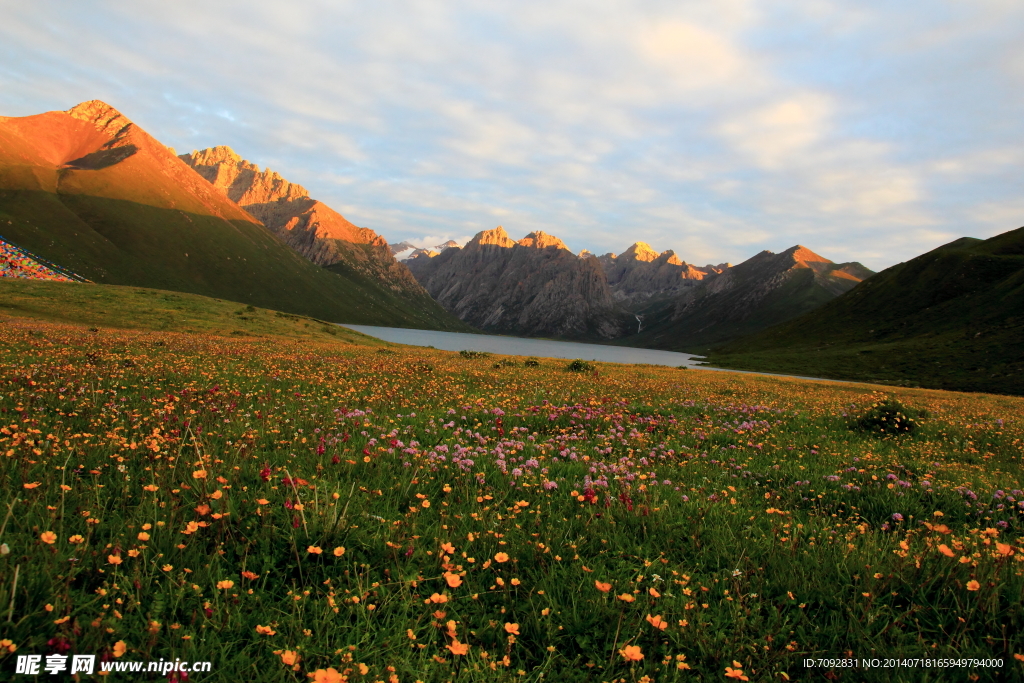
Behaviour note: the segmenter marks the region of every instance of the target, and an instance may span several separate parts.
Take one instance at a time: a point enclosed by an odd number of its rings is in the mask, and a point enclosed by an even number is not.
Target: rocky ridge
[[[228,146],[218,146],[178,156],[187,164],[234,202],[251,214],[298,253],[317,265],[347,269],[376,280],[396,293],[418,296],[426,293],[405,266],[395,260],[386,241],[372,230],[356,226],[325,204],[310,197],[306,189],[300,185],[290,182],[269,168],[262,170],[255,164],[243,159]]]
[[[707,278],[719,275],[729,264],[699,268],[680,260],[671,249],[659,254],[644,242],[636,242],[619,256],[609,252],[597,258],[603,269],[616,300],[631,310],[638,309],[650,304],[653,300],[677,296]]]
[[[465,247],[451,247],[437,255],[421,254],[407,262],[410,270],[438,303],[465,322],[487,331],[532,336],[552,336],[570,338],[614,338],[626,333],[628,315],[617,305],[600,264],[594,256],[580,257],[571,252],[559,238],[537,231],[516,242],[500,227],[478,233]]]

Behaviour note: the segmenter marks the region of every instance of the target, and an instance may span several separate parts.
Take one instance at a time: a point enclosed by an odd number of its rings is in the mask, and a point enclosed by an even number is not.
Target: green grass
[[[133,287],[36,281],[0,278],[0,316],[12,316],[71,322],[83,325],[110,328],[184,332],[249,337],[283,337],[326,341],[331,339],[370,346],[388,346],[384,342],[343,327],[315,319],[192,294]]]
[[[1024,400],[896,388],[891,397],[922,418],[912,436],[885,437],[849,427],[884,396],[870,388],[721,373],[598,364],[599,373],[567,373],[561,360],[533,367],[427,349],[354,345],[347,339],[224,336],[221,321],[237,313],[205,304],[193,317],[219,334],[113,329],[18,318],[0,323],[0,518],[11,510],[0,536],[11,552],[0,557],[0,635],[18,648],[0,657],[0,669],[10,672],[16,654],[43,654],[56,644],[108,656],[123,641],[123,660],[181,659],[212,662],[213,672],[195,680],[306,681],[308,674],[333,668],[355,681],[542,681],[722,680],[727,667],[739,667],[750,680],[813,679],[825,672],[804,669],[807,657],[998,657],[1000,681],[1021,678],[1024,523],[1020,509]],[[949,669],[834,669],[844,680],[950,681]],[[301,334],[306,323],[257,312],[264,333],[280,323]],[[161,295],[136,292],[122,299],[121,317]],[[636,645],[644,659],[628,662],[620,652]],[[993,680],[992,668],[956,672]],[[161,327],[158,313],[135,327]],[[297,652],[296,670],[281,658]],[[100,306],[85,298],[71,309]]]

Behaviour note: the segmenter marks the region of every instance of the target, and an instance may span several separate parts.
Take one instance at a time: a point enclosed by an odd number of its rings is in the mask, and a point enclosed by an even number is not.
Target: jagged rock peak
[[[76,105],[65,112],[73,118],[90,123],[103,132],[111,136],[115,136],[133,124],[131,121],[112,106],[99,100],[91,100]]]
[[[476,234],[469,244],[476,245],[494,245],[511,248],[516,243],[510,239],[502,226],[499,226],[492,230],[482,231]]]
[[[232,164],[244,163],[244,161],[230,146],[215,146],[215,147],[199,150],[194,150],[188,155],[197,165],[212,165],[220,163],[234,163]]]
[[[576,255],[580,258],[597,258],[594,254],[587,249],[583,249]]]
[[[541,231],[536,231],[531,233],[516,243],[520,246],[542,249],[552,247],[568,250],[568,248],[563,241],[556,237],[545,233]]]
[[[636,242],[618,257],[633,260],[648,262],[654,261],[658,258],[659,254],[652,249],[649,245],[644,242]]]

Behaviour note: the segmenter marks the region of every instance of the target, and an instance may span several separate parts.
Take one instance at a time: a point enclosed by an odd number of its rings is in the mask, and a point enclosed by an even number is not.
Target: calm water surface
[[[357,325],[344,325],[344,327],[390,342],[453,351],[469,350],[482,351],[505,355],[534,356],[540,358],[579,359],[628,364],[649,364],[675,367],[682,366],[692,367],[702,360],[702,356],[666,351],[514,337]]]

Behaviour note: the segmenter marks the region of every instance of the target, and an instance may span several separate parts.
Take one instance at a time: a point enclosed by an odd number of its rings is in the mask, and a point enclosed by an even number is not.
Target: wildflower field
[[[1024,673],[1024,503],[1022,465],[1024,399],[827,383],[696,370],[602,364],[579,373],[566,370],[566,361],[463,356],[448,352],[325,340],[118,330],[9,318],[0,324],[0,678],[11,681],[17,654],[95,653],[106,659],[211,661],[213,670],[188,681],[406,681],[1020,680]],[[806,668],[805,658],[1000,658],[1001,667]],[[113,672],[109,680],[154,680]]]

